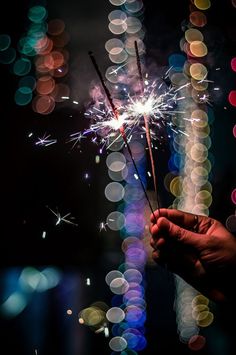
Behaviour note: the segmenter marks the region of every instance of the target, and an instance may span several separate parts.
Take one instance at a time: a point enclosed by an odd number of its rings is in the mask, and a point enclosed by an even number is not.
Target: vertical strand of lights
[[[226,226],[230,232],[231,231],[232,233],[236,233],[236,210],[235,208],[235,213],[229,216],[228,217],[226,221]],[[231,90],[228,95],[228,100],[231,106],[235,107],[236,109],[236,90],[234,89],[235,90]],[[234,205],[236,205],[236,188],[235,186],[233,190],[231,193],[231,200]],[[233,72],[236,72],[236,57],[233,57],[231,60],[231,68]],[[236,138],[236,124],[234,124],[232,131],[234,138]],[[232,0],[232,4],[235,9],[236,6]]]
[[[69,99],[69,88],[66,84],[58,82],[60,79],[65,77],[68,72],[68,61],[69,55],[65,48],[69,40],[69,36],[65,29],[65,23],[60,19],[52,19],[48,20],[48,13],[46,8],[40,5],[36,5],[29,8],[27,15],[29,22],[26,32],[20,38],[17,44],[17,50],[19,55],[17,56],[15,50],[15,57],[11,64],[13,73],[20,78],[18,88],[15,93],[15,101],[17,105],[24,106],[31,102],[33,110],[37,113],[44,115],[50,114],[54,109],[57,103],[62,102]],[[35,74],[33,77],[32,70],[33,66],[35,69]]]
[[[112,336],[109,342],[110,349],[114,352],[120,351],[124,354],[136,354],[146,348],[146,339],[144,335],[144,325],[146,318],[145,285],[144,269],[146,262],[146,253],[143,240],[145,221],[143,212],[146,206],[146,199],[130,157],[121,139],[116,136],[110,139],[109,146],[110,152],[107,158],[108,174],[113,181],[108,185],[105,191],[106,196],[111,202],[111,195],[114,202],[120,202],[116,211],[110,213],[107,219],[107,223],[110,228],[119,231],[122,239],[122,251],[124,255],[124,262],[115,270],[110,271],[106,277],[106,281],[114,295],[112,299],[112,306],[107,313],[107,320],[113,324],[111,331]],[[108,87],[115,101],[119,105],[127,96],[127,92],[135,92],[140,90],[137,73],[136,53],[134,43],[137,42],[139,53],[142,58],[146,50],[143,41],[145,33],[141,22],[144,11],[143,1],[139,0],[109,0],[112,5],[116,6],[115,10],[111,11],[108,17],[109,21],[109,30],[115,36],[106,42],[105,47],[113,64],[107,68],[105,75]],[[145,146],[138,139],[132,138],[132,142],[129,143],[133,158],[137,166],[141,178],[146,188],[146,171]],[[118,199],[114,198],[116,191],[120,191]]]
[[[176,76],[178,79],[177,85],[188,83],[188,85],[181,89],[182,96],[185,96],[185,102],[182,108],[183,114],[177,115],[174,119],[174,123],[178,128],[178,134],[174,133],[173,140],[173,156],[170,161],[174,167],[169,188],[175,197],[172,207],[188,212],[204,215],[209,215],[209,207],[212,202],[212,186],[208,180],[212,164],[209,151],[211,145],[210,130],[210,125],[212,118],[212,111],[209,106],[209,97],[208,90],[209,80],[207,80],[208,71],[207,66],[207,55],[208,51],[207,46],[204,41],[204,37],[202,29],[207,23],[207,19],[204,11],[210,7],[210,1],[199,0],[193,0],[190,5],[190,12],[189,21],[184,29],[185,33],[180,42],[181,50],[186,53],[187,58],[182,68],[182,72],[174,75],[176,85]],[[201,327],[205,327],[211,324],[213,320],[213,315],[208,308],[209,300],[198,292],[179,277],[176,277],[176,295],[175,306],[178,331],[180,340],[188,345],[191,350],[200,350],[205,344],[205,338],[199,334]]]

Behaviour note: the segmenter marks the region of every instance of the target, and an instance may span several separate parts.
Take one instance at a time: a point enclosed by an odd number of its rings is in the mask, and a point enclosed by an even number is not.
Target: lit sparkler
[[[150,99],[145,101],[144,104],[139,102],[138,105],[136,103],[136,110],[142,114],[144,119],[146,135],[150,159],[152,172],[153,176],[154,188],[157,198],[158,209],[160,208],[159,203],[157,191],[157,183],[155,169],[153,154],[152,155],[151,137],[149,125],[149,121],[148,117],[150,113],[152,110],[153,104],[152,106],[151,96]],[[135,41],[135,48],[137,64],[141,89],[141,94],[144,95],[144,84],[141,67],[140,58],[139,54],[138,49],[137,41]]]
[[[162,133],[162,129],[168,127],[174,131],[174,126],[172,119],[176,114],[185,113],[177,109],[178,101],[184,99],[184,97],[179,97],[177,92],[173,87],[166,88],[164,92],[162,86],[155,81],[151,82],[146,78],[146,83],[143,94],[137,94],[133,95],[125,91],[123,101],[116,107],[117,115],[116,117],[106,101],[99,100],[85,112],[85,117],[90,118],[90,127],[84,130],[74,133],[70,135],[69,141],[73,143],[73,147],[80,145],[82,138],[90,137],[92,142],[102,144],[102,151],[104,147],[109,148],[110,142],[121,137],[120,129],[123,127],[128,142],[134,133],[142,135],[146,130],[144,116],[148,119],[150,134],[154,140],[159,140],[163,138]]]
[[[142,93],[132,95],[132,92],[128,92],[127,88],[123,88],[123,98],[116,103],[115,113],[106,99],[102,98],[102,93],[96,95],[99,97],[88,109],[85,113],[85,117],[90,120],[90,124],[87,129],[71,134],[69,141],[73,143],[73,147],[80,144],[82,138],[90,137],[92,142],[102,144],[102,151],[104,147],[109,148],[110,142],[120,138],[122,135],[120,130],[123,129],[127,139],[129,141],[133,134],[141,134],[146,133],[148,122],[148,128],[153,140],[161,140],[163,137],[162,132],[167,127],[177,133],[182,133],[173,125],[172,118],[178,114],[185,112],[178,110],[178,102],[186,98],[179,95],[180,90],[189,85],[189,83],[182,86],[177,89],[171,86],[169,88],[164,81],[150,80],[147,74],[144,81],[144,88]],[[146,126],[144,118],[146,116]],[[99,91],[100,87],[95,89]]]
[[[92,53],[91,52],[89,53],[90,57],[90,58],[99,78],[106,95],[108,101],[110,105],[112,112],[113,115],[116,120],[119,121],[119,114],[117,108],[114,103],[109,90],[108,89],[103,79],[102,75],[95,59]],[[119,131],[127,148],[129,154],[136,172],[139,178],[142,189],[147,200],[151,211],[154,217],[155,220],[156,218],[153,209],[147,194],[145,187],[141,178],[135,161],[130,147],[129,144],[125,130],[124,125],[119,126]]]

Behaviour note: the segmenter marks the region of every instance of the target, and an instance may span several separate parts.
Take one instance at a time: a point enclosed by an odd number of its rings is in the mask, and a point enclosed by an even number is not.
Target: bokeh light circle
[[[124,277],[129,283],[131,282],[135,282],[139,284],[141,283],[143,278],[141,272],[136,269],[129,269],[124,272]]]
[[[123,5],[126,1],[127,0],[109,0],[111,4],[115,6],[119,6]]]
[[[194,351],[198,351],[200,350],[205,346],[206,342],[206,338],[204,336],[200,335],[194,335],[189,339],[188,344],[189,349],[193,350]]]
[[[187,41],[187,42],[191,43],[195,41],[200,41],[202,42],[204,38],[202,32],[196,29],[192,28],[191,28],[185,31],[185,38]]]
[[[236,125],[234,125],[233,130],[233,135],[236,139]]]
[[[122,51],[124,47],[124,43],[119,39],[117,38],[113,38],[109,40],[105,43],[105,48],[108,53],[114,55],[120,54]]]
[[[59,19],[53,19],[48,22],[48,33],[51,35],[55,36],[60,34],[64,31],[65,27],[65,24],[63,20]]]
[[[204,42],[197,40],[199,41],[195,41],[191,42],[189,48],[192,55],[196,57],[203,57],[207,55],[208,51],[207,47]]]
[[[198,9],[202,10],[206,10],[210,8],[211,4],[210,0],[194,0],[194,4]]]
[[[233,202],[236,206],[236,188],[232,191],[231,196],[232,203]]]
[[[203,64],[199,63],[193,63],[190,67],[190,73],[192,77],[196,80],[204,80],[207,76],[208,72],[206,67]]]
[[[28,17],[31,21],[35,23],[39,23],[46,19],[47,15],[47,11],[45,7],[41,6],[33,6],[35,7],[31,7],[28,12]]]
[[[231,67],[233,71],[236,71],[236,57],[235,57],[231,59]]]
[[[111,61],[112,62],[116,64],[120,64],[124,62],[128,59],[128,53],[123,49],[117,54],[115,54],[109,53],[109,57]]]
[[[83,320],[79,322],[82,324],[85,324],[89,326],[95,326],[102,322],[104,320],[105,316],[105,312],[100,309],[96,307],[90,307],[82,310],[79,314],[79,319],[81,320]],[[83,323],[81,322],[83,321]]]
[[[204,27],[207,23],[207,18],[205,14],[203,12],[199,11],[195,11],[191,12],[191,13],[189,18],[191,23],[195,26],[200,27]]]
[[[26,87],[19,87],[15,93],[15,97],[14,97],[16,104],[20,106],[24,106],[31,102],[32,98],[32,90],[30,88]]]
[[[117,202],[121,200],[124,196],[124,188],[120,183],[116,182],[112,182],[108,184],[105,189],[105,195],[108,200],[112,202]]]
[[[120,271],[116,270],[113,270],[111,271],[106,275],[105,280],[108,286],[110,286],[111,282],[115,279],[118,278],[122,278],[123,276],[123,275]]]
[[[110,340],[109,345],[112,350],[117,352],[125,350],[127,346],[127,341],[122,337],[121,337],[118,336],[114,337]]]
[[[106,159],[106,164],[108,168],[109,169],[114,172],[118,172],[124,169],[126,165],[126,159],[124,155],[122,153],[118,152],[113,152],[109,154]]]
[[[214,316],[212,312],[206,311],[204,311],[200,313],[199,318],[198,320],[197,318],[197,322],[198,326],[203,327],[208,327],[211,323],[212,325],[213,319],[214,321]]]
[[[115,294],[120,295],[124,294],[128,291],[129,287],[129,283],[122,277],[120,278],[116,278],[112,280],[109,286],[110,286],[110,290]]]
[[[32,107],[35,112],[45,115],[49,114],[54,110],[55,106],[55,101],[52,96],[46,95],[36,95],[32,102]]]
[[[228,98],[228,100],[232,106],[236,107],[236,90],[231,90],[233,91],[230,91]]]
[[[128,170],[126,165],[123,169],[117,172],[111,171],[113,170],[108,169],[108,174],[110,178],[114,181],[121,181],[125,180],[128,174]]]
[[[131,13],[134,14],[141,11],[139,10],[142,10],[143,6],[143,1],[141,0],[126,0],[125,4],[124,2],[124,6],[126,10],[126,11]]]
[[[39,78],[36,84],[36,91],[41,95],[46,95],[52,93],[55,87],[55,80],[50,76],[43,76]]]
[[[115,212],[112,212],[108,215],[106,220],[107,224],[111,230],[117,231],[123,228],[125,224],[125,217],[123,213],[117,211],[113,211]]]
[[[204,144],[200,143],[194,143],[191,148],[190,151],[190,155],[193,160],[199,163],[203,163],[207,158],[208,154],[208,150],[206,146]]]
[[[27,87],[33,91],[35,89],[36,85],[36,81],[34,77],[32,76],[26,76],[22,77],[19,81],[19,87]]]
[[[4,51],[9,48],[9,47],[11,43],[11,39],[9,35],[5,34],[1,34],[0,37],[0,51]]]
[[[126,32],[130,34],[134,34],[140,31],[142,27],[142,23],[141,22],[138,18],[134,17],[128,17],[126,21],[126,23],[127,27]]]
[[[112,307],[107,311],[106,316],[109,321],[109,322],[114,323],[119,323],[123,321],[125,317],[125,313],[124,312],[121,308],[117,307]]]
[[[227,218],[226,222],[226,226],[228,230],[232,233],[235,233],[236,231],[236,215],[231,215]]]

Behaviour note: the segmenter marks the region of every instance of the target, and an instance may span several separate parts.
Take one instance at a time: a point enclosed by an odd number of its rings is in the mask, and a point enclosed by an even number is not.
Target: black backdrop
[[[48,117],[42,117],[33,112],[30,106],[20,107],[14,103],[14,95],[19,80],[12,74],[9,66],[1,65],[1,94],[0,98],[2,155],[1,178],[2,193],[1,244],[1,289],[3,293],[9,271],[30,265],[40,268],[46,265],[52,265],[62,270],[64,285],[58,290],[50,290],[44,310],[46,321],[44,331],[40,327],[38,332],[44,333],[43,346],[38,339],[31,341],[30,325],[35,321],[26,311],[14,319],[1,318],[1,348],[8,354],[32,354],[37,347],[40,354],[77,354],[81,355],[110,354],[107,340],[85,328],[71,330],[71,323],[60,316],[59,292],[78,299],[77,310],[100,298],[109,304],[111,296],[104,282],[104,275],[121,261],[120,243],[114,234],[108,241],[105,232],[99,233],[99,224],[105,217],[110,207],[103,192],[108,180],[104,156],[98,166],[93,159],[98,148],[88,141],[82,143],[82,153],[77,149],[72,150],[65,142],[68,135],[79,129],[85,124],[81,120],[83,107],[60,105]],[[215,159],[211,177],[213,188],[213,201],[210,211],[213,216],[225,223],[227,217],[235,212],[230,197],[231,192],[235,186],[235,139],[231,133],[235,120],[235,110],[227,101],[228,91],[235,89],[236,75],[230,68],[230,60],[236,53],[235,19],[236,10],[229,1],[214,1],[207,15],[209,30],[207,34],[213,67],[221,67],[220,73],[210,73],[211,78],[221,87],[221,96],[212,98],[215,120],[212,129],[212,144],[211,151]],[[76,68],[76,61],[82,51],[84,58],[88,50],[93,49],[97,54],[103,70],[107,67],[103,40],[109,38],[106,16],[112,7],[107,1],[88,2],[76,1],[58,2],[51,0],[48,4],[49,16],[65,18],[68,29],[73,32],[69,46],[71,68]],[[143,353],[164,355],[173,352],[188,354],[192,353],[178,338],[173,308],[174,296],[174,281],[172,275],[167,275],[165,271],[155,267],[147,267],[146,279],[147,283],[146,297],[148,306],[147,333],[148,347]],[[181,27],[188,16],[189,1],[170,2],[149,0],[145,2],[144,22],[146,30],[147,61],[154,61],[161,66],[167,65],[168,56],[174,52],[179,52],[179,41],[183,34]],[[215,305],[216,324],[205,331],[208,341],[201,354],[234,354],[232,330],[228,327],[229,314]],[[15,46],[24,29],[29,2],[9,2],[1,3],[0,32],[9,34]],[[87,100],[87,88],[83,71],[88,68],[91,81],[95,74],[86,59],[78,70],[79,85],[75,79],[77,75],[76,69],[70,73],[69,79],[78,95]],[[58,143],[42,150],[33,144],[28,135],[32,130],[39,138],[46,131],[57,137]],[[79,226],[64,224],[55,227],[55,217],[47,206],[64,214],[71,212]],[[97,20],[101,18],[100,26],[104,26],[103,38],[98,42],[93,28],[86,32],[86,22],[91,17]],[[84,30],[76,42],[76,31],[74,25],[83,19]],[[161,188],[163,204],[168,205],[171,198],[165,190]],[[82,344],[74,353],[69,345],[76,341]],[[90,289],[86,288],[84,281],[89,276],[93,281]],[[160,153],[164,166],[168,151]],[[216,336],[223,340],[214,346]],[[46,229],[47,236],[44,240],[41,235]],[[89,180],[83,177],[89,172]]]

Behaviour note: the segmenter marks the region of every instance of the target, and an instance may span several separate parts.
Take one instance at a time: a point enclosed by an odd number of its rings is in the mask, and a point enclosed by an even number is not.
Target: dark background
[[[110,304],[111,295],[104,280],[106,274],[123,261],[118,234],[110,231],[99,232],[99,223],[105,220],[111,207],[104,197],[104,189],[109,179],[106,172],[105,153],[99,165],[94,163],[98,147],[87,140],[82,142],[81,149],[72,149],[66,141],[68,135],[83,128],[83,105],[60,104],[50,115],[43,117],[33,112],[31,106],[19,107],[14,103],[14,94],[18,84],[18,78],[12,74],[10,66],[0,64],[1,84],[0,109],[2,154],[1,179],[2,185],[1,252],[0,256],[1,270],[0,298],[4,301],[4,289],[12,277],[13,283],[22,268],[30,265],[39,269],[51,264],[60,271],[62,279],[58,287],[46,293],[36,295],[24,311],[14,319],[1,318],[1,353],[5,347],[5,354],[34,354],[34,349],[38,349],[38,354],[90,355],[97,354],[110,354],[108,342],[102,335],[95,334],[87,328],[79,326],[76,318],[79,311],[95,301],[102,300]],[[235,186],[235,139],[231,131],[235,123],[236,111],[227,101],[228,92],[236,88],[236,74],[231,70],[230,61],[236,54],[236,10],[229,0],[213,2],[207,13],[208,24],[204,35],[208,45],[211,69],[209,76],[221,89],[219,96],[211,91],[215,118],[211,131],[212,146],[210,150],[215,160],[211,175],[211,182],[213,186],[213,202],[209,212],[224,224],[229,215],[234,214],[235,207],[229,197]],[[95,74],[87,55],[88,50],[93,50],[103,72],[109,64],[104,47],[105,41],[111,37],[107,27],[107,14],[115,8],[106,0],[74,1],[70,0],[57,2],[53,0],[47,2],[49,18],[62,18],[71,37],[68,47],[70,54],[70,69],[67,79],[72,90],[72,97],[83,103],[88,99],[89,83],[94,80]],[[174,295],[174,283],[173,276],[154,266],[146,266],[146,293],[148,318],[146,323],[148,347],[142,354],[191,353],[187,346],[179,342],[173,309]],[[177,2],[146,0],[145,4],[144,23],[146,30],[145,42],[147,50],[146,59],[148,63],[154,62],[161,67],[168,66],[168,55],[180,52],[179,42],[184,33],[182,29],[189,13],[189,1],[182,0]],[[233,355],[235,351],[233,337],[233,329],[228,326],[229,312],[214,305],[216,319],[214,324],[203,332],[207,338],[207,345],[199,354],[216,354]],[[0,33],[9,33],[15,46],[27,23],[26,14],[31,3],[27,1],[15,2],[1,3],[0,24]],[[57,144],[45,148],[37,146],[27,135],[33,131],[35,137],[42,137],[45,131],[57,138]],[[62,215],[70,212],[78,226],[62,223],[55,227],[56,218],[46,206],[54,210],[58,209]],[[167,174],[167,162],[169,151],[167,146],[159,155],[161,165],[160,180]],[[168,206],[172,198],[161,186],[160,193],[163,206]],[[68,308],[73,308],[73,316],[68,318],[65,313]],[[91,277],[91,287],[86,287],[85,279]],[[219,336],[222,341],[214,345],[215,338]],[[46,239],[41,238],[43,231],[47,232]],[[220,67],[221,71],[215,71],[215,67]],[[85,179],[86,172],[90,178]]]

